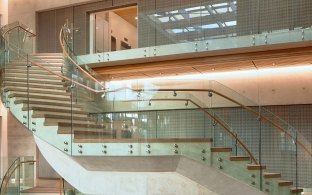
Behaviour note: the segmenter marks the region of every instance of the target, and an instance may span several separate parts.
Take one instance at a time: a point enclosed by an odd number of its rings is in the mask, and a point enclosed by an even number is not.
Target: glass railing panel
[[[104,83],[99,82],[104,80],[106,80],[90,68],[87,66],[79,66],[77,62],[77,57],[74,52],[73,47],[73,34],[76,30],[69,26],[69,24],[65,24],[63,27],[60,35],[62,40],[62,44],[64,57],[65,64],[64,62],[63,72],[66,77],[71,78],[77,82],[86,86],[94,90],[99,91],[104,89]],[[84,64],[83,60],[81,63]]]
[[[21,166],[19,168],[20,186],[20,191],[21,191],[32,188],[35,186],[35,168],[34,157],[20,157]]]
[[[8,48],[6,51],[6,62],[4,67],[3,76],[3,96],[4,96],[3,100],[6,106],[10,108],[10,110],[14,115],[24,126],[29,127],[29,113],[27,107],[28,107],[27,103],[28,95],[28,82],[27,61],[27,57],[24,59],[22,59],[23,53],[22,51],[17,52],[15,49]],[[15,105],[17,99],[23,99],[22,104]]]
[[[295,172],[296,177],[297,179],[295,183],[294,182],[294,186],[299,187],[305,188],[307,192],[311,192],[312,175],[310,174],[312,170],[312,158],[311,154],[309,154],[304,150],[297,144],[297,162],[296,166],[297,172]]]
[[[298,154],[295,140],[290,138],[282,132],[277,131],[269,125],[261,121],[261,152],[260,150],[261,163],[266,166],[268,171],[272,172],[281,173],[281,177],[285,180],[293,181],[295,185],[297,181],[296,175],[297,171]]]
[[[62,72],[63,68],[63,60],[62,56],[51,54],[39,54],[37,55],[28,55],[27,57],[29,65],[27,69],[28,77],[28,86],[27,94],[28,108],[24,108],[29,110],[30,125],[29,129],[35,133],[40,138],[53,145],[57,148],[71,155],[71,134],[72,112],[78,108],[74,106],[73,107],[70,86],[72,85],[71,78],[64,77]]]
[[[212,1],[172,2],[154,0],[146,2],[139,2],[137,6],[139,11],[137,16],[130,15],[122,15],[121,17],[126,24],[122,32],[113,25],[114,17],[110,15],[117,10],[110,10],[100,13],[91,14],[91,18],[86,26],[90,26],[90,28],[82,27],[78,17],[74,25],[74,35],[73,39],[75,43],[74,51],[79,55],[94,54],[84,58],[90,63],[119,61],[120,60],[144,58],[171,55],[176,54],[193,53],[216,50],[229,49],[294,42],[300,42],[312,39],[311,21],[307,20],[309,17],[310,7],[307,2],[293,3],[280,5],[273,2],[256,2],[252,3],[248,1],[225,0],[216,2]],[[81,42],[82,34],[90,34],[88,42]],[[135,20],[134,24],[129,23],[128,17]],[[132,26],[132,28],[126,28],[127,25]],[[300,13],[296,10],[305,10]],[[97,44],[99,49],[95,48]],[[131,35],[127,34],[132,31]]]

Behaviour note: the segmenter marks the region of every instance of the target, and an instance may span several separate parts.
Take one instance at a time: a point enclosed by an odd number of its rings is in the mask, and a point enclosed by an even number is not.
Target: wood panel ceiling
[[[121,80],[143,78],[149,78],[195,74],[211,73],[258,69],[282,67],[306,65],[312,64],[312,41],[308,41],[301,43],[287,44],[283,44],[271,46],[262,46],[251,48],[246,48],[218,51],[210,51],[203,53],[199,56],[184,55],[183,59],[167,60],[162,58],[158,61],[148,62],[142,62],[138,63],[132,60],[127,64],[118,65],[118,63],[113,65],[105,64],[101,67],[94,68],[94,70],[103,76],[107,80]]]
[[[137,27],[137,16],[138,18],[137,11],[137,6],[132,6],[134,7],[121,8],[123,9],[114,10],[114,14],[115,13],[134,26]]]

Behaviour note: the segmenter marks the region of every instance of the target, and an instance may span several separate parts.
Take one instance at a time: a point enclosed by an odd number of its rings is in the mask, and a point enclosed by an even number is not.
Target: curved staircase
[[[62,54],[33,54],[22,57],[17,57],[9,60],[3,67],[2,100],[18,120],[34,133],[39,149],[55,170],[78,190],[86,194],[108,194],[113,193],[126,194],[126,189],[131,194],[148,194],[147,191],[143,192],[139,189],[154,190],[162,190],[161,194],[263,194],[259,190],[267,194],[276,195],[301,194],[303,190],[291,181],[283,179],[283,173],[266,171],[266,166],[252,159],[260,160],[248,154],[248,146],[242,147],[241,135],[231,132],[231,128],[215,114],[211,114],[206,108],[198,109],[204,112],[206,118],[210,118],[213,129],[217,125],[221,128],[225,128],[229,132],[223,131],[219,134],[233,133],[227,138],[236,141],[235,147],[224,146],[207,136],[178,136],[178,132],[173,132],[173,135],[161,137],[145,136],[134,131],[134,122],[138,117],[128,116],[128,121],[104,117],[112,113],[121,112],[117,108],[109,109],[110,103],[119,108],[126,104],[131,105],[132,101],[115,101],[101,100],[103,93],[94,94],[88,91],[86,87],[80,87],[77,83],[89,83],[84,80],[81,82],[78,73],[67,79],[61,76],[70,75],[72,68],[68,67],[67,63]],[[183,108],[192,102],[195,106],[191,109],[195,108],[199,100],[186,99],[181,101],[180,96],[169,100],[183,102]],[[183,185],[181,192],[176,192],[169,186],[161,188],[162,185],[167,186],[166,181],[173,185]],[[227,186],[219,185],[210,174],[223,181]],[[168,104],[169,109],[179,111],[176,107],[177,102]],[[142,110],[129,106],[124,110],[138,112]],[[241,144],[240,152],[237,151],[237,141]],[[129,185],[121,186],[123,182],[130,180]],[[194,190],[193,193],[183,187],[188,187]],[[151,100],[144,103],[151,106]],[[156,186],[152,187],[149,182],[155,183]],[[149,108],[148,111],[152,112],[157,111]],[[105,181],[103,185],[96,181]],[[131,185],[137,186],[135,190]],[[135,127],[140,129],[140,125]],[[179,182],[173,184],[175,180]],[[176,186],[177,190],[181,188]]]

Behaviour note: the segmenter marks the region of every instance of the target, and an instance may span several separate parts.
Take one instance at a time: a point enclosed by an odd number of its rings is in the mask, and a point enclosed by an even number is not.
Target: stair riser
[[[64,122],[68,123],[71,122],[79,124],[85,124],[87,122],[90,124],[96,124],[96,121],[92,120],[87,120],[85,121],[79,120],[61,119],[62,118],[58,119],[47,119],[46,117],[45,122],[46,123],[51,123]]]
[[[66,97],[71,95],[71,94],[63,90],[62,91],[60,90],[41,89],[34,89],[30,87],[28,89],[26,88],[6,88],[5,90],[6,92],[24,94],[28,94],[26,93],[33,94],[49,94],[53,96],[54,95],[62,96],[66,96]]]
[[[30,84],[34,84],[49,85],[64,86],[64,83],[61,81],[43,81],[39,79],[36,80],[32,79],[27,80],[26,78],[24,79],[11,78],[7,78],[6,77],[5,82],[21,83],[23,84],[28,82]]]
[[[43,80],[41,79],[48,80],[61,80],[63,79],[55,75],[49,74],[51,75],[44,75],[44,76],[37,74],[39,75],[34,74],[20,73],[8,73],[7,72],[6,77],[11,78],[25,78],[34,79],[38,79]]]
[[[86,114],[80,114],[72,113],[74,114],[68,113],[57,112],[45,111],[38,111],[34,110],[36,111],[31,111],[35,114],[56,114],[64,116],[68,116],[68,117],[72,116],[79,117],[88,117],[88,115]]]
[[[78,107],[74,108],[76,107],[71,108],[70,106],[65,107],[65,106],[45,105],[35,104],[31,104],[28,106],[33,107],[31,106],[45,108],[60,109],[64,109],[70,111],[70,110],[77,111],[81,111],[81,108],[76,108]],[[23,104],[23,106],[25,109],[28,105],[27,104]]]
[[[41,100],[48,99],[53,99],[67,102],[68,104],[70,101],[70,96],[68,95],[64,95],[50,94],[46,93],[46,94],[41,93],[29,92],[29,98],[30,100],[35,99],[43,99]],[[17,97],[28,98],[27,96],[27,92],[13,92],[15,93],[10,92],[9,98],[12,97]]]
[[[67,92],[66,92],[65,88],[61,89],[54,89],[40,88],[29,86],[27,89],[27,86],[23,87],[14,86],[10,87],[12,86],[8,86],[4,88],[4,91],[7,92],[11,91],[12,93],[17,92],[25,92],[29,91],[33,93],[34,92],[48,93],[53,94],[71,94]]]
[[[27,68],[26,67],[24,68],[20,66],[7,66],[5,70],[7,71],[5,72],[9,72],[11,71],[13,72],[18,71],[23,72],[27,72]],[[32,66],[28,71],[31,73],[32,72],[38,71],[39,72],[48,72],[48,71],[39,67]],[[46,67],[47,69],[52,71],[54,72],[61,73],[63,69],[60,67]],[[51,74],[50,72],[49,74]]]
[[[54,102],[59,103],[66,103],[64,102],[69,103],[71,102],[68,100],[66,101],[62,100],[50,99],[36,98],[32,97],[31,99],[30,97],[30,100],[37,101],[45,101],[51,103],[56,103]],[[25,101],[29,99],[25,97],[11,97],[13,98],[7,98],[11,100],[11,99],[18,100],[25,100]]]
[[[40,89],[45,89],[58,90],[62,90],[64,91],[68,89],[62,85],[60,86],[56,85],[52,85],[42,84],[44,85],[34,84],[21,83],[13,82],[8,82],[8,81],[4,83],[4,86],[9,87],[16,87],[25,88],[29,87],[27,88]]]

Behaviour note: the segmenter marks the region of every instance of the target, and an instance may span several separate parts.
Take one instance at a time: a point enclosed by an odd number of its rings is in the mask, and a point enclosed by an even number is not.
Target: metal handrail
[[[13,172],[9,172],[9,171],[13,166],[17,160],[20,160],[20,157],[16,159],[12,164],[8,170],[2,181],[0,191],[0,195],[5,195],[7,191],[8,187],[8,185],[9,181],[16,169],[20,167],[23,164],[29,163],[33,163],[37,162],[34,160],[30,160],[22,161],[17,164],[12,171]],[[3,185],[4,183],[4,187]]]

